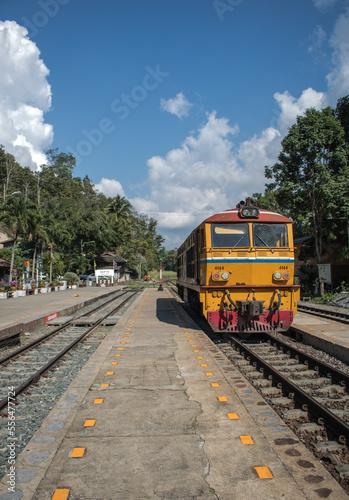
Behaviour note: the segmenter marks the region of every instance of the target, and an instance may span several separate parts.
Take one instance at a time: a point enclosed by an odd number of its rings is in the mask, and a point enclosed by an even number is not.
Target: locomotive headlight
[[[220,274],[218,273],[213,273],[212,278],[215,280],[219,280],[220,278]]]
[[[282,273],[280,271],[276,271],[274,274],[274,279],[279,280],[282,278]]]
[[[221,277],[223,280],[228,280],[229,278],[229,273],[227,272],[222,272]]]
[[[245,207],[241,209],[241,213],[240,211],[242,217],[253,218],[257,218],[259,214],[259,212],[258,208],[249,206],[251,207]]]
[[[284,272],[286,273],[283,273],[283,278],[284,280],[288,280],[290,278],[290,274],[288,272]]]

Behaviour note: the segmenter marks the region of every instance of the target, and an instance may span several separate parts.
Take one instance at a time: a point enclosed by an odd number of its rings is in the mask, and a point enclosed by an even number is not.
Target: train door
[[[194,273],[195,283],[199,284],[200,270],[199,264],[200,262],[199,256],[200,240],[200,235],[199,230],[195,230],[194,235],[194,251],[195,269]]]

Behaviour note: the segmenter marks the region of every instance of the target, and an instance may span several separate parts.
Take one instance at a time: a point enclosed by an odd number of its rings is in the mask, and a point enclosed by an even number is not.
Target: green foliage
[[[311,234],[314,239],[317,261],[321,263],[324,247],[324,240],[336,237],[343,237],[343,220],[349,207],[349,189],[348,144],[345,139],[345,132],[340,121],[332,108],[328,107],[320,111],[311,108],[307,110],[304,115],[297,117],[297,123],[290,128],[288,134],[282,142],[282,150],[275,165],[265,168],[266,178],[273,181],[266,186],[265,199],[279,207],[281,212],[291,217],[295,222],[295,232],[296,236]]]
[[[164,271],[173,271],[173,272],[177,271],[177,249],[174,249],[169,251],[165,252],[163,259],[163,267]]]
[[[83,179],[74,176],[75,158],[70,154],[61,153],[56,149],[47,152],[48,162],[39,172],[33,172],[27,167],[23,168],[0,145],[0,168],[1,206],[0,227],[16,237],[13,251],[7,260],[13,259],[14,265],[19,268],[17,254],[29,259],[34,273],[37,256],[41,255],[45,258],[43,271],[54,276],[69,270],[81,273],[91,269],[91,260],[96,256],[107,251],[111,251],[130,261],[128,266],[135,276],[147,274],[151,269],[159,268],[159,258],[164,256],[163,239],[156,231],[157,221],[144,215],[138,215],[128,200],[120,196],[109,198],[97,192],[88,176]],[[84,242],[93,242],[85,246]]]
[[[72,272],[66,272],[63,277],[63,279],[73,283],[77,283],[79,280],[79,278],[77,274]]]

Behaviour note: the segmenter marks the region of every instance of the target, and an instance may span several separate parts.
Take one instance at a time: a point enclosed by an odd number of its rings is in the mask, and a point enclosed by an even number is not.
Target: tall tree
[[[344,129],[345,133],[346,140],[349,144],[349,95],[343,97],[338,99],[336,108],[335,113],[341,124]]]
[[[9,196],[6,200],[3,206],[3,210],[0,216],[0,220],[8,231],[13,234],[14,240],[12,249],[11,264],[9,276],[9,280],[12,281],[14,260],[16,246],[20,237],[23,237],[28,235],[30,223],[36,215],[36,207],[30,202],[26,201],[23,195],[19,195],[15,196]]]
[[[108,213],[112,215],[116,224],[123,220],[125,221],[131,214],[132,210],[132,206],[130,202],[124,197],[118,195],[115,197],[110,199],[108,205]]]
[[[275,191],[275,197],[280,206],[288,207],[293,218],[307,218],[312,228],[312,232],[315,242],[317,260],[321,263],[323,248],[323,239],[329,219],[338,217],[339,207],[348,203],[348,184],[349,180],[348,163],[348,150],[344,135],[344,131],[332,108],[328,107],[320,111],[311,108],[306,111],[304,116],[299,116],[296,123],[289,129],[289,133],[282,142],[282,151],[278,158],[279,162],[270,168],[266,167],[265,174],[268,179],[273,179],[272,183],[267,186],[267,191]]]

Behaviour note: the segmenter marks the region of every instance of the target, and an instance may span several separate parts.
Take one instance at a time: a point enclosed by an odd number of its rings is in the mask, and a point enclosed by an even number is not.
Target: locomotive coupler
[[[245,300],[237,301],[239,314],[242,316],[259,316],[263,314],[263,307],[264,301],[253,299],[255,300]]]

